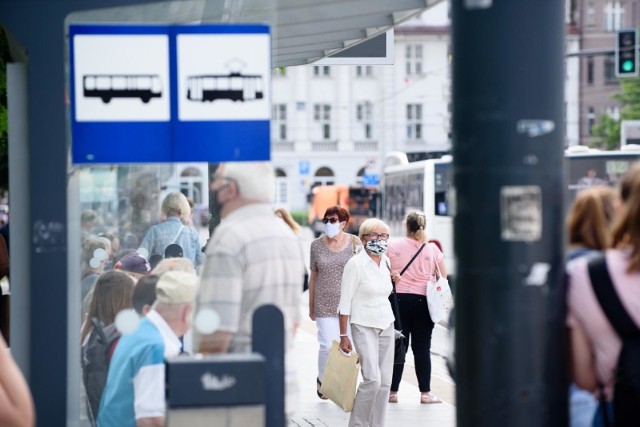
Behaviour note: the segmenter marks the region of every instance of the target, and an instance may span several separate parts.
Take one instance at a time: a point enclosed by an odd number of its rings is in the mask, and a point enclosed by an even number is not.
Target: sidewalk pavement
[[[435,326],[432,347],[432,392],[444,402],[439,404],[419,404],[420,393],[417,384],[412,352],[409,350],[398,397],[399,403],[389,404],[386,422],[388,427],[419,425],[436,425],[440,427],[454,427],[456,423],[455,398],[455,386],[448,373],[443,356],[445,351],[446,339],[446,329],[440,326]],[[315,324],[307,317],[305,312],[302,324],[296,335],[295,347],[300,395],[298,409],[289,421],[288,427],[301,426],[307,427],[318,426],[327,426],[332,427],[347,426],[350,414],[344,412],[336,405],[328,400],[321,400],[316,393],[317,361],[318,348]]]

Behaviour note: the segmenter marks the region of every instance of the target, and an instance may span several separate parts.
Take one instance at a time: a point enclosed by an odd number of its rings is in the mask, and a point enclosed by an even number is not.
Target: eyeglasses
[[[337,222],[341,222],[340,221],[339,219],[334,217],[335,218],[324,218],[322,219],[322,223],[325,224],[329,223],[334,224]]]
[[[370,239],[371,240],[382,240],[386,241],[389,237],[389,234],[384,234],[372,233],[368,233],[370,234],[365,234],[362,236],[367,237],[367,235]]]

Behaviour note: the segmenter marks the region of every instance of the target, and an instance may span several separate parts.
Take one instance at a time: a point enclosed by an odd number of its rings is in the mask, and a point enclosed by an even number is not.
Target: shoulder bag
[[[442,275],[439,268],[438,263],[435,258],[435,254],[432,248],[432,257],[435,265],[432,271],[436,271],[436,282],[432,284],[428,284],[426,293],[427,301],[430,317],[434,324],[440,323],[444,326],[447,326],[449,316],[454,304],[452,293],[447,278]]]
[[[395,284],[391,279],[393,290],[392,296],[393,302],[393,310],[395,318],[395,334],[396,336],[395,341],[394,364],[404,364],[406,359],[407,345],[406,338],[402,333],[399,305]],[[424,242],[400,273],[401,276],[405,272],[425,246]],[[386,264],[390,272],[391,272],[389,264]]]

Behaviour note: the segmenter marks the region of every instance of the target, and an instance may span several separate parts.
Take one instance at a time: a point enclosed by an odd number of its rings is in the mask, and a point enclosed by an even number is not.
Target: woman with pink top
[[[436,244],[429,243],[425,232],[426,218],[425,213],[414,211],[407,214],[405,220],[407,237],[389,243],[387,254],[390,258],[392,275],[396,288],[403,334],[406,341],[406,349],[410,338],[415,364],[415,369],[421,394],[419,403],[441,403],[440,399],[431,393],[430,383],[431,371],[431,362],[430,358],[431,338],[434,325],[430,317],[426,297],[427,286],[436,282],[436,262],[442,275],[446,277],[447,273],[443,254]],[[394,367],[389,402],[395,403],[399,400],[397,395],[404,368],[404,363],[395,363]],[[400,272],[408,265],[416,253],[418,254],[400,277]]]
[[[608,403],[604,408],[600,406],[596,412],[593,422],[593,426],[611,425],[613,414],[613,391],[616,378],[615,372],[622,346],[622,342],[597,298],[589,275],[589,262],[598,262],[597,258],[591,261],[589,257],[580,257],[570,262],[567,267],[569,282],[567,297],[568,315],[567,323],[570,329],[573,379],[578,386],[586,390],[599,394],[599,385],[603,386],[605,399]],[[605,266],[616,294],[632,323],[640,328],[640,163],[637,163],[620,181],[620,193],[623,204],[613,230],[612,248],[604,251]],[[616,412],[615,425],[638,425],[637,413],[627,418]],[[601,293],[605,286],[601,279],[596,283]],[[606,409],[610,424],[605,423],[602,410]]]

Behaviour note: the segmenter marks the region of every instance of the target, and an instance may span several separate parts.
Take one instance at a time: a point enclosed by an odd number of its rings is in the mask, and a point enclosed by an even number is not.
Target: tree
[[[603,115],[593,129],[593,134],[601,138],[601,142],[602,148],[612,150],[619,147],[620,142],[621,120],[640,120],[640,78],[626,78],[620,80],[620,91],[615,93],[612,98],[616,100],[621,104],[619,120],[614,119],[607,114]]]

